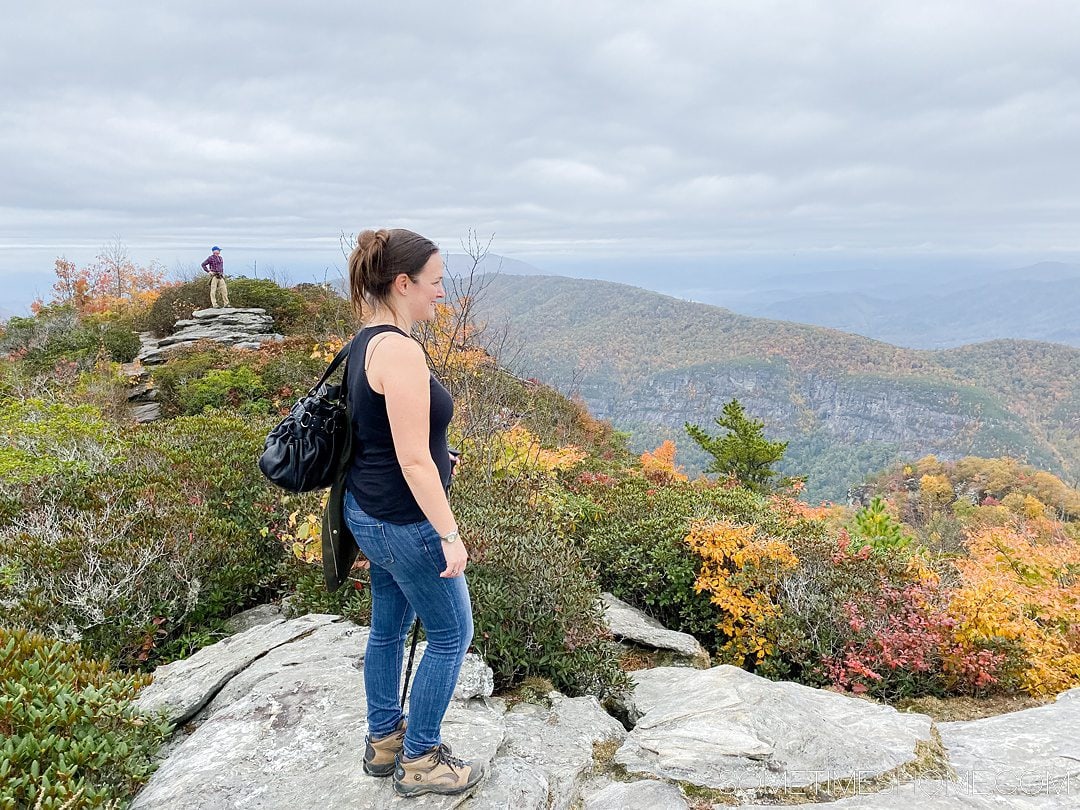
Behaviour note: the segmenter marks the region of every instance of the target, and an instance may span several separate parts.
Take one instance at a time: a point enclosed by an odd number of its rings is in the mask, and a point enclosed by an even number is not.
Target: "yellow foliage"
[[[641,467],[645,477],[657,483],[665,483],[673,481],[687,481],[688,479],[681,466],[675,466],[676,444],[670,440],[666,440],[661,445],[651,452],[647,451],[640,456]]]
[[[322,564],[322,555],[321,536],[322,530],[321,515],[312,514],[302,515],[298,509],[289,515],[286,522],[286,528],[277,534],[284,547],[298,559],[306,563]],[[321,505],[324,509],[329,493],[322,496]],[[265,537],[270,531],[264,527],[262,533]]]
[[[952,593],[948,612],[956,622],[955,633],[958,641],[969,643],[998,640],[1014,643],[1022,649],[1027,667],[1020,677],[1023,688],[1034,695],[1053,695],[1080,684],[1080,596],[1080,544],[1066,536],[1041,537],[1027,525],[1022,528],[992,527],[975,532],[968,539],[969,557],[956,562],[964,583]]]
[[[943,508],[953,501],[955,496],[953,487],[946,475],[942,474],[924,474],[920,480],[920,491],[924,504],[931,509]]]
[[[497,474],[514,475],[526,473],[539,473],[550,475],[557,471],[571,468],[586,458],[587,453],[574,445],[567,445],[554,449],[543,448],[538,437],[521,425],[518,425],[501,434],[502,454],[496,461],[494,468]]]
[[[471,308],[471,301],[463,297],[453,306],[446,304],[436,304],[436,317],[422,326],[422,342],[438,374],[470,372],[492,362],[492,357],[476,344],[477,330],[466,315]]]
[[[337,336],[331,336],[323,342],[314,344],[310,356],[314,359],[320,359],[327,363],[331,362],[344,345],[344,340]]]
[[[685,540],[702,559],[702,567],[693,588],[698,592],[708,592],[712,603],[721,611],[722,617],[716,626],[730,638],[720,652],[729,660],[741,664],[745,658],[752,657],[758,664],[774,650],[775,641],[772,626],[781,611],[775,600],[775,587],[779,574],[798,565],[798,559],[787,544],[773,537],[760,536],[756,525],[740,525],[725,521],[694,525]]]

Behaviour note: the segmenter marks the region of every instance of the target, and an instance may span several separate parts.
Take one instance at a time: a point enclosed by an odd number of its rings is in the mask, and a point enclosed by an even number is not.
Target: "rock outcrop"
[[[172,335],[156,340],[149,334],[139,334],[143,344],[138,359],[148,365],[163,363],[168,353],[192,345],[199,340],[210,340],[238,348],[256,349],[266,342],[283,340],[283,336],[273,331],[273,319],[263,308],[210,308],[194,311],[191,318],[177,321]]]
[[[939,724],[941,745],[927,716],[901,713],[870,701],[790,683],[772,682],[728,665],[705,670],[669,666],[633,673],[635,688],[626,708],[635,725],[629,733],[591,697],[569,698],[551,691],[542,705],[491,698],[491,670],[471,655],[443,723],[444,738],[459,756],[489,762],[489,774],[470,796],[398,799],[389,780],[365,776],[360,767],[366,731],[362,665],[368,630],[334,616],[309,615],[287,620],[270,607],[246,614],[238,624],[249,629],[158,670],[138,701],[141,707],[162,709],[183,723],[165,749],[160,767],[133,802],[134,810],[321,809],[338,806],[367,810],[397,807],[478,810],[684,810],[689,807],[774,806],[779,802],[843,810],[921,807],[931,810],[1010,808],[1057,810],[1078,805],[1080,760],[1075,731],[1080,722],[1080,688],[1061,696],[1055,704],[984,720]]]
[[[178,720],[192,720],[167,747],[163,763],[133,803],[132,808],[211,810],[229,808],[320,810],[334,806],[378,810],[397,804],[390,780],[367,777],[360,768],[366,730],[363,684],[363,656],[368,630],[333,616],[310,615],[287,621],[275,619],[199,651],[189,659],[159,668],[138,701],[141,707],[163,709]],[[471,655],[443,724],[444,735],[458,756],[491,762],[490,774],[471,797],[423,798],[410,802],[412,808],[468,807],[472,810],[569,808],[594,765],[593,745],[607,741],[619,744],[627,732],[591,698],[568,698],[552,692],[550,708],[521,703],[508,711],[505,702],[469,688],[467,684],[491,684],[491,673],[479,678],[474,670],[484,664]]]

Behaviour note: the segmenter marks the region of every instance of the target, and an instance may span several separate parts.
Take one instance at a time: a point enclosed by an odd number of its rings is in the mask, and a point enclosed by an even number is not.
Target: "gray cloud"
[[[525,258],[684,254],[715,256],[796,252],[872,255],[969,253],[1075,257],[1080,251],[1075,225],[1080,201],[1080,55],[1075,45],[1080,6],[1064,0],[936,2],[612,2],[583,0],[542,4],[405,2],[374,9],[346,2],[173,4],[41,2],[6,14],[0,55],[0,275],[48,269],[59,251],[79,257],[116,235],[167,262],[219,240],[244,256],[277,249],[325,263],[337,256],[336,233],[383,223],[409,225],[453,244],[469,227],[497,235],[496,249]]]

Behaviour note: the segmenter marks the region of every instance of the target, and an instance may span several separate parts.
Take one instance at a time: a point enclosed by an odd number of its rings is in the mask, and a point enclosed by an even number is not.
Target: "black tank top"
[[[417,522],[426,519],[407,485],[395,452],[384,396],[374,391],[368,383],[364,362],[370,340],[378,334],[390,331],[405,335],[403,331],[392,325],[378,325],[362,329],[354,340],[348,356],[347,383],[354,444],[352,465],[348,474],[347,487],[363,511],[375,518],[397,524]],[[447,428],[453,415],[453,400],[448,391],[432,374],[430,378],[429,448],[444,487],[449,487],[451,472],[447,439]]]

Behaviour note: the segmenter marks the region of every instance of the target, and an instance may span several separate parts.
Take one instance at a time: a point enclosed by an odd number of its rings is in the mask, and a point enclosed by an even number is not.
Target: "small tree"
[[[773,442],[766,439],[763,434],[764,423],[749,418],[738,400],[734,399],[723,406],[721,416],[715,419],[716,424],[727,431],[726,435],[712,436],[699,426],[689,423],[684,424],[686,431],[713,459],[706,471],[733,476],[744,486],[756,492],[768,492],[779,486],[787,484],[788,480],[782,478],[773,483],[779,472],[772,467],[781,460],[789,442]]]

